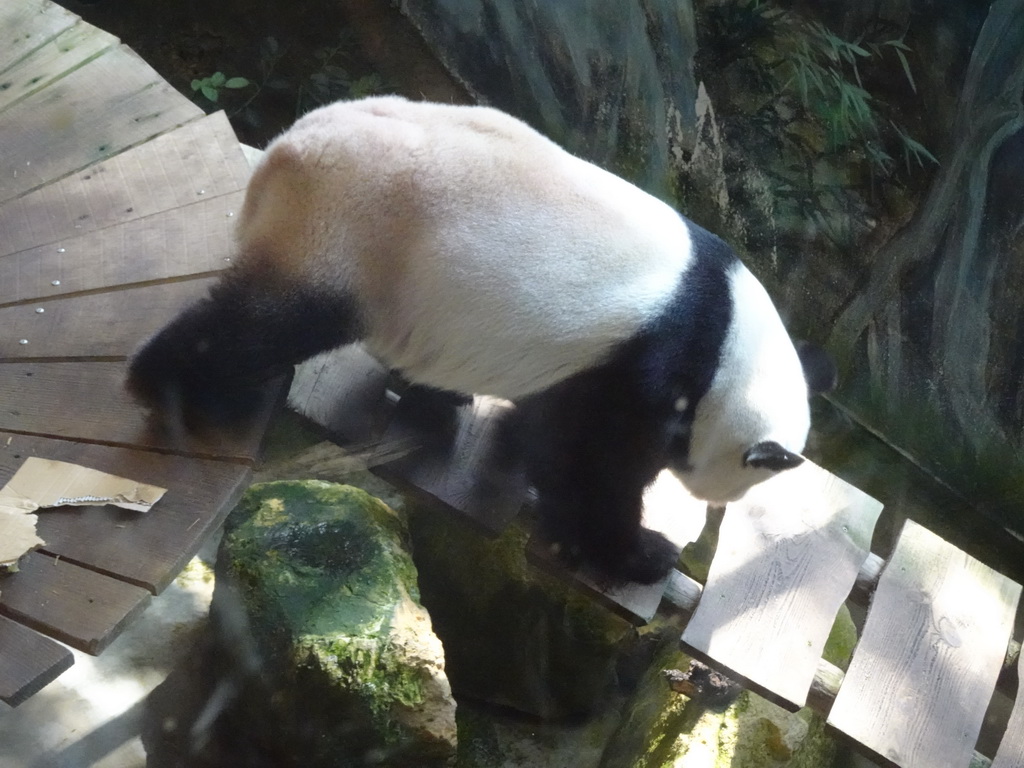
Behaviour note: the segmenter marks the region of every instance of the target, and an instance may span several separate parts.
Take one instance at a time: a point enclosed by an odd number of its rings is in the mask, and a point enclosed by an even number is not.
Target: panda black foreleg
[[[454,437],[458,423],[458,408],[472,402],[472,395],[416,384],[408,384],[401,393],[398,408],[398,415],[403,421],[430,438],[435,438],[442,443],[450,441]]]
[[[242,273],[229,273],[210,290],[210,295],[187,308],[153,337],[131,358],[126,386],[131,393],[146,406],[184,420],[186,427],[237,422],[249,416],[262,400],[260,385],[310,356],[357,340],[360,335],[356,305],[347,296],[310,288],[285,279],[272,279],[264,274],[258,278]]]
[[[643,491],[663,466],[663,445],[658,436],[664,431],[632,399],[615,390],[609,391],[585,379],[562,384],[520,406],[518,421],[526,451],[527,470],[538,495],[537,505],[545,535],[559,546],[562,555],[569,565],[588,564],[612,581],[656,582],[666,574],[678,557],[677,548],[662,535],[641,527]]]

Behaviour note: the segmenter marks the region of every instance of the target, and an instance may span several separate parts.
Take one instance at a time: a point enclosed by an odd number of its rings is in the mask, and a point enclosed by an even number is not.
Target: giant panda
[[[808,396],[832,376],[824,363],[803,363],[766,291],[724,242],[632,184],[563,150],[524,123],[496,109],[378,97],[330,104],[311,112],[271,143],[252,175],[237,225],[237,257],[210,293],[142,346],[130,362],[127,386],[145,405],[178,414],[239,412],[254,384],[316,353],[357,341],[414,386],[457,400],[473,393],[499,396],[518,404],[511,419],[546,528],[571,562],[593,566],[610,580],[654,583],[671,567],[677,551],[662,536],[641,527],[641,494],[659,471],[668,467],[696,497],[720,504],[738,498],[754,484],[800,463],[809,427]]]

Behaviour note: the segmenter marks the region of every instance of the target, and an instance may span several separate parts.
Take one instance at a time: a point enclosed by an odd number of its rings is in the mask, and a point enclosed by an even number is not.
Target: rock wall
[[[934,3],[923,0],[886,0],[863,7],[801,0],[754,3],[737,0],[579,0],[556,3],[523,3],[504,0],[403,0],[401,7],[448,69],[480,100],[522,116],[566,147],[677,203],[686,214],[730,240],[769,287],[795,332],[827,344],[841,363],[843,378],[835,402],[1005,526],[1024,534],[1024,513],[1018,500],[1024,475],[1024,324],[1023,207],[1019,193],[1024,145],[1024,0]]]

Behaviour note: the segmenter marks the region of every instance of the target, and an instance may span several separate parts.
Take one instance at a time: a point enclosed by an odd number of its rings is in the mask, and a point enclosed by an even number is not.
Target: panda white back
[[[664,307],[690,257],[687,226],[672,208],[619,178],[564,151],[538,133],[504,113],[485,108],[413,103],[392,96],[337,104],[312,112],[271,145],[254,176],[237,231],[242,259],[252,252],[301,272],[303,279],[345,288],[357,296],[365,327],[363,343],[370,351],[415,382],[446,389],[520,399],[595,363]]]

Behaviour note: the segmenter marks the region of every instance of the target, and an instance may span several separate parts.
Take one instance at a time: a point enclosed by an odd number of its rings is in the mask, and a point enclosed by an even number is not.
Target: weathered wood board
[[[64,30],[9,68],[0,73],[0,111],[49,86],[61,77],[118,44],[118,39],[81,21]]]
[[[187,276],[207,275],[226,268],[234,254],[233,215],[240,209],[243,192],[237,192],[198,202],[71,238],[0,257],[0,305],[22,302],[64,294],[125,286],[135,283]]]
[[[29,455],[78,464],[169,489],[162,499],[147,513],[135,512],[111,506],[69,507],[39,511],[37,533],[45,542],[43,551],[158,593],[163,590],[198,550],[204,539],[218,527],[250,479],[250,468],[222,461],[209,461],[138,450],[49,439],[27,435],[0,435],[0,486],[7,482]]]
[[[1021,587],[912,521],[906,521],[894,553],[882,573],[861,638],[827,722],[866,747],[883,763],[916,768],[944,768],[968,765],[1010,638]]]
[[[750,490],[744,498],[728,506],[720,531],[718,547],[701,600],[681,639],[686,648],[736,677],[744,679],[759,692],[791,709],[803,707],[826,641],[841,604],[846,600],[870,551],[871,535],[883,505],[808,461],[799,467],[782,473]]]
[[[8,202],[0,204],[0,231],[5,232],[0,247],[0,256],[52,244],[54,248],[66,247],[62,241],[94,231],[191,204],[199,200],[234,193],[243,188],[249,176],[249,167],[223,112],[219,112],[193,122]]]
[[[385,397],[389,376],[388,371],[359,345],[350,345],[317,356],[298,366],[288,396],[288,406],[320,426],[345,443],[358,445],[380,441],[395,409]]]
[[[4,111],[0,127],[0,144],[5,150],[0,156],[0,202],[11,199],[202,116],[202,111],[160,78],[158,74],[126,46],[111,49],[55,82],[48,88],[19,101]]]
[[[176,315],[181,308],[205,295],[214,278],[201,278],[76,296],[0,308],[0,362],[50,359],[124,358],[131,354],[143,339],[154,333]]]
[[[19,561],[19,571],[4,577],[3,590],[0,594],[0,614],[8,617],[87,653],[98,654],[147,606],[151,598],[149,592],[141,588],[42,553],[32,551]]]
[[[0,431],[27,433],[87,442],[138,447],[200,457],[214,457],[250,463],[258,457],[270,412],[269,408],[258,417],[234,430],[210,430],[205,433],[179,431],[171,436],[133,401],[124,388],[127,362],[82,361],[78,362],[33,362],[0,364]],[[267,396],[276,396],[279,384]],[[61,404],[74,404],[72,409]]]
[[[60,6],[46,0],[5,0],[0,5],[0,30],[4,30],[0,46],[0,76],[13,65],[61,34],[65,30],[79,22],[79,17]]]
[[[520,510],[526,498],[528,484],[521,468],[505,461],[497,440],[500,420],[510,406],[507,402],[487,397],[476,397],[472,403],[458,409],[458,421],[453,441],[436,444],[436,439],[419,431],[403,419],[400,401],[397,414],[383,438],[385,445],[408,446],[410,452],[394,461],[374,467],[373,472],[416,497],[456,512],[490,535],[498,536]]]
[[[1012,712],[1003,737],[993,762],[991,768],[1021,768],[1024,764],[1024,685],[1020,684],[1024,676],[1024,652],[1018,656],[1017,670],[1018,674],[1018,691]]]
[[[44,687],[73,665],[74,659],[72,652],[65,647],[9,619],[0,616],[0,701],[15,707]]]

